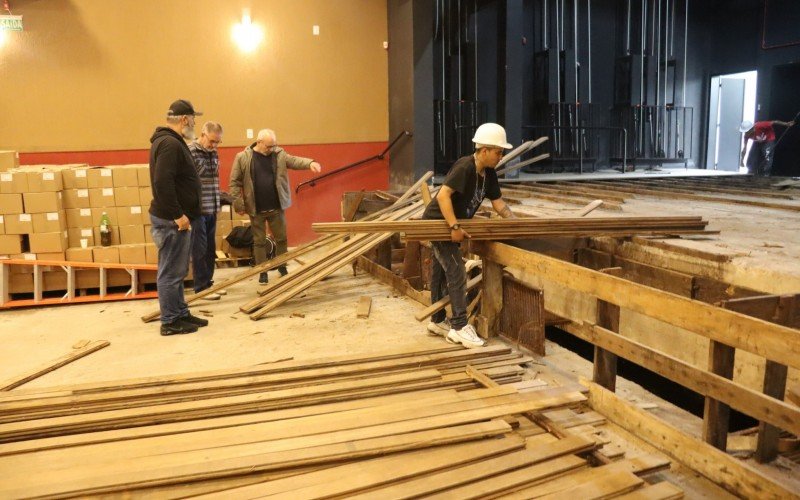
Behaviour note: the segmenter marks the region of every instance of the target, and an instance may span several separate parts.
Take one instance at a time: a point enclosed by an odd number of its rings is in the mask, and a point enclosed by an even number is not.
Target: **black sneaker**
[[[181,322],[198,327],[203,327],[209,324],[208,320],[204,319],[194,316],[190,313],[186,316],[184,316],[179,319]]]
[[[165,336],[180,334],[186,334],[195,332],[198,330],[198,326],[182,321],[181,319],[177,319],[170,323],[162,323],[160,330],[160,335]]]
[[[267,272],[261,272],[259,276],[259,284],[268,284],[268,276]]]
[[[282,266],[278,268],[279,274],[280,272],[281,277],[286,276],[288,273],[288,271],[286,267],[284,266]]]

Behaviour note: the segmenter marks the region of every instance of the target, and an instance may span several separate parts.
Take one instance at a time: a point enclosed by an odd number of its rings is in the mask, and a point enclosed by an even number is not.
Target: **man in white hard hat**
[[[459,244],[470,235],[459,226],[459,219],[472,219],[485,197],[489,199],[495,211],[504,218],[513,217],[511,210],[502,199],[498,179],[494,169],[503,156],[504,150],[513,147],[507,141],[504,127],[494,123],[487,123],[478,127],[472,140],[475,145],[474,154],[458,159],[450,169],[437,195],[426,208],[422,219],[442,220],[450,229],[450,241],[432,241],[433,253],[431,283],[431,302],[436,302],[449,293],[452,315],[448,323],[444,309],[433,315],[427,329],[430,334],[445,336],[448,342],[461,344],[468,348],[482,347],[486,342],[477,335],[473,326],[468,324],[467,309],[466,270]]]

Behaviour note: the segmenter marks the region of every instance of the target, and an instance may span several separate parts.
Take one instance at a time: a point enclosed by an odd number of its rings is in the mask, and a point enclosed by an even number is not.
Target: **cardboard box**
[[[37,213],[32,215],[33,229],[35,233],[43,233],[60,232],[67,229],[66,216],[64,212],[57,212]]]
[[[9,282],[9,292],[13,294],[22,293],[32,293],[33,289],[33,273],[27,274],[11,274]]]
[[[0,214],[16,214],[24,212],[22,194],[0,194]]]
[[[100,242],[95,242],[93,229],[89,228],[68,228],[68,242],[70,247],[90,247]],[[82,240],[85,240],[85,246],[82,241]]]
[[[251,223],[249,219],[249,218],[246,220],[236,219],[232,220],[232,227],[246,227],[250,225]]]
[[[128,207],[117,207],[117,220],[119,225],[144,225],[145,223],[149,223],[149,218],[147,213],[143,210],[141,206],[132,206]]]
[[[88,208],[69,209],[68,207],[65,211],[67,226],[69,228],[91,228],[94,224],[94,220],[92,216],[92,209]]]
[[[107,247],[93,247],[93,261],[97,263],[119,263],[119,251],[118,247],[114,246]]]
[[[16,171],[14,172],[0,172],[0,193],[4,194],[23,193],[28,192],[27,173]]]
[[[64,189],[88,189],[88,174],[89,166],[85,165],[73,165],[62,171],[62,180]]]
[[[40,253],[36,254],[36,260],[57,261],[66,261],[66,256],[65,252],[49,252],[45,253]],[[57,275],[64,278],[64,282],[63,288],[66,288],[66,273],[62,271],[58,271]],[[56,287],[52,287],[48,289],[60,289],[62,288]],[[45,289],[47,289],[47,283],[45,283]],[[56,274],[55,272],[50,274]]]
[[[33,233],[33,226],[31,214],[12,214],[10,215],[5,215],[5,234],[10,235],[16,235],[29,234]]]
[[[112,226],[119,225],[117,221],[117,209],[114,207],[105,207],[101,208],[91,208],[92,226],[99,226],[103,213],[106,213],[110,221]]]
[[[137,244],[142,244],[146,243],[144,232],[144,226],[140,225],[129,225],[127,226],[119,226],[119,235],[120,243],[124,245]]]
[[[111,169],[112,171],[113,185],[115,188],[120,187],[135,187],[139,186],[138,173],[138,167],[134,165],[126,165],[122,166],[118,166]]]
[[[65,209],[90,208],[90,203],[89,190],[85,188],[80,188],[76,189],[66,189],[62,191],[63,195],[63,204]]]
[[[63,190],[62,171],[58,169],[44,169],[40,170],[27,172],[28,191],[36,193],[53,192],[57,192]]]
[[[19,167],[19,154],[15,151],[11,151],[5,150],[0,152],[0,172],[4,172],[9,170],[15,168]]]
[[[0,235],[0,254],[5,255],[19,254],[27,251],[25,237],[21,235]]]
[[[151,182],[149,165],[145,164],[146,165],[137,165],[138,183],[139,186],[151,186]]]
[[[112,225],[111,228],[111,245],[117,245],[121,244],[120,237],[119,227]],[[94,241],[99,245],[102,241],[99,226],[95,226],[93,229]]]
[[[60,232],[46,233],[36,233],[29,235],[29,239],[30,251],[33,253],[64,252],[69,247],[68,242],[68,235],[67,231],[58,231]]]
[[[153,197],[152,192],[152,188],[148,186],[149,187],[139,187],[140,204],[147,209],[150,205]]]
[[[246,214],[239,214],[234,211],[232,211],[232,220],[235,221],[245,221],[250,222],[249,216]]]
[[[37,213],[58,212],[63,210],[63,200],[61,192],[43,192],[39,193],[23,193],[23,199],[25,212],[30,214]]]
[[[140,187],[114,187],[114,197],[116,206],[120,207],[141,206],[140,197]]]
[[[94,167],[89,169],[87,176],[87,187],[91,189],[104,188],[113,188],[113,175],[111,169],[102,167]]]
[[[0,215],[0,235],[4,235],[5,233],[5,217],[2,215]]]
[[[152,238],[152,226],[149,224],[144,226],[144,230],[145,240],[146,243],[154,243],[153,239]]]
[[[223,220],[224,221],[228,221],[232,220],[232,209],[230,205],[221,205],[220,211],[217,215],[217,221]]]
[[[139,244],[137,245],[119,245],[119,259],[122,264],[146,264],[146,252],[144,244]]]
[[[114,188],[90,188],[89,191],[90,207],[96,208],[107,207],[115,207],[116,205],[114,194]]]
[[[69,247],[66,252],[66,260],[76,262],[93,262],[93,250],[91,247],[85,248],[73,247]]]
[[[146,244],[145,243],[146,261],[147,264],[158,264],[158,250],[155,244],[150,243]]]

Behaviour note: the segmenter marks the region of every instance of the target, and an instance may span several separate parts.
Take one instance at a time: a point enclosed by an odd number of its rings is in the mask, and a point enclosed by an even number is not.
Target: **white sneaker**
[[[428,323],[427,327],[427,331],[432,335],[436,335],[440,336],[445,337],[447,336],[451,328],[449,323],[446,319],[445,321],[438,323],[432,321]]]
[[[449,343],[461,344],[465,347],[470,348],[476,348],[485,346],[485,341],[478,336],[473,326],[471,325],[467,325],[460,330],[450,329],[446,338]]]
[[[220,294],[216,293],[211,293],[201,298],[205,299],[203,300],[220,300],[221,296]]]

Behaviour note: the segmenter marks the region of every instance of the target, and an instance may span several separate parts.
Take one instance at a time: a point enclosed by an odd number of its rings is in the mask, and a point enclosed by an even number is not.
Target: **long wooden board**
[[[52,361],[46,363],[34,369],[23,375],[16,376],[0,382],[0,391],[9,391],[26,383],[53,371],[63,366],[106,347],[111,343],[107,341],[94,341],[87,345],[66,354]]]

